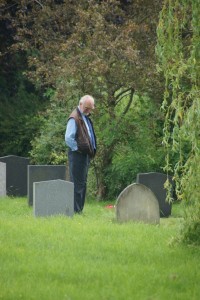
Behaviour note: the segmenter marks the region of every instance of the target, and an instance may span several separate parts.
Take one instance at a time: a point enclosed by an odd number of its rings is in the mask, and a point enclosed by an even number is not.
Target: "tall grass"
[[[32,209],[27,204],[27,198],[0,198],[0,299],[20,299],[77,300],[93,300],[98,299],[102,300],[149,299],[200,299],[200,272],[199,267],[200,255],[199,248],[189,248],[170,242],[181,226],[181,206],[177,204],[173,207],[172,218],[162,219],[159,226],[132,223],[118,224],[115,220],[115,214],[114,209],[105,208],[106,203],[86,203],[83,215],[76,215],[72,218],[61,216],[42,218],[33,218]]]

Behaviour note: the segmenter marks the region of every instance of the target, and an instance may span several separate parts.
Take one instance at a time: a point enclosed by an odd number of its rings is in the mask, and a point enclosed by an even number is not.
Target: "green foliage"
[[[32,162],[39,164],[66,164],[66,146],[64,141],[64,137],[67,119],[65,110],[61,108],[56,107],[52,107],[47,110],[45,115],[43,118],[43,123],[38,134],[32,141],[32,149],[30,152]]]
[[[41,6],[34,2],[28,8],[26,14],[22,13],[21,1],[17,6],[16,17],[12,23],[15,28],[18,41],[14,48],[26,50],[29,57],[29,72],[27,73],[36,85],[51,86],[57,91],[53,101],[55,106],[47,111],[40,133],[33,141],[31,155],[34,161],[40,163],[62,163],[65,157],[64,132],[67,118],[71,108],[76,106],[81,96],[87,93],[91,94],[95,97],[97,109],[94,115],[94,122],[98,140],[98,153],[96,159],[97,195],[101,198],[105,198],[110,188],[109,179],[111,175],[107,175],[110,171],[114,153],[120,145],[121,136],[126,136],[126,144],[130,136],[132,124],[129,132],[129,118],[134,117],[130,113],[128,119],[126,115],[131,107],[134,93],[137,91],[157,94],[157,98],[152,101],[159,102],[158,89],[159,81],[156,75],[154,62],[155,30],[160,5],[160,1],[147,1],[128,3],[117,1],[91,1],[67,1],[59,3],[52,1],[46,2]],[[134,147],[129,145],[130,153]],[[28,31],[24,23],[29,27]],[[153,88],[157,85],[157,89]]]
[[[76,94],[72,100],[71,98],[66,99],[67,105],[62,101],[60,101],[58,92],[52,89],[47,89],[46,94],[50,98],[50,102],[48,107],[45,112],[42,116],[42,124],[38,133],[32,141],[31,143],[32,147],[30,154],[32,162],[39,164],[65,164],[67,160],[67,147],[65,143],[65,134],[67,121],[71,110],[75,108],[78,104],[79,99]]]
[[[200,8],[198,1],[191,0],[177,1],[178,0],[170,1],[165,0],[163,7],[157,32],[158,36],[157,54],[159,59],[159,70],[164,74],[165,80],[165,90],[163,106],[166,116],[164,130],[165,135],[164,139],[164,143],[168,152],[166,163],[166,169],[170,171],[174,171],[174,178],[176,182],[177,192],[178,198],[188,202],[195,207],[199,207],[200,197],[200,189],[199,191],[200,181],[199,173],[200,149],[200,127],[199,123],[200,115],[200,34],[199,20]],[[186,239],[189,243],[189,231],[191,234],[192,241],[195,235],[198,244],[199,238],[199,209],[191,209],[192,213],[186,214],[186,225],[187,237]],[[172,165],[170,160],[171,153],[174,155],[175,161]]]
[[[114,147],[114,153],[111,164],[107,166],[105,174],[105,182],[109,188],[107,197],[112,199],[117,197],[122,190],[129,184],[135,182],[137,173],[158,171],[162,172],[162,170],[164,159],[164,152],[161,141],[162,135],[162,116],[159,111],[159,107],[156,107],[148,97],[139,97],[135,96],[134,101],[127,114],[120,121],[117,131],[113,129],[110,134],[110,136],[116,133],[118,136],[117,142]],[[105,136],[109,139],[109,134]]]
[[[181,239],[184,243],[193,245],[198,246],[200,246],[200,242],[199,238],[200,232],[200,206],[199,202],[196,202],[191,205],[187,205],[189,206],[186,208],[185,218],[185,222],[181,232]]]
[[[101,180],[101,176],[103,176],[104,188],[106,192],[105,199],[113,199],[120,193],[122,189],[135,180],[137,173],[141,172],[156,171],[162,171],[164,152],[161,142],[162,132],[162,117],[157,106],[147,97],[141,97],[135,96],[133,102],[126,115],[116,120],[111,120],[106,112],[97,105],[97,110],[92,117],[93,119],[98,142],[98,150],[96,158],[91,164],[91,168],[88,180],[88,195],[93,198],[98,198],[98,192],[100,188]],[[44,115],[43,124],[38,135],[32,142],[33,147],[31,153],[32,161],[39,164],[62,164],[67,162],[67,146],[65,145],[64,138],[67,120],[69,113],[61,102],[59,107],[52,97],[51,106]],[[121,115],[125,105],[123,101],[116,109],[116,114]],[[101,157],[103,152],[107,149],[106,156]]]
[[[160,81],[156,73],[154,48],[156,40],[155,28],[161,4],[160,0],[124,1],[113,0],[105,1],[69,1],[32,1],[25,6],[24,1],[20,0],[11,7],[2,5],[5,19],[11,23],[12,35],[16,42],[11,45],[12,52],[23,51],[28,59],[28,68],[25,73],[39,89],[43,87],[46,92],[46,96],[51,99],[51,105],[41,119],[40,133],[33,138],[31,154],[33,162],[42,163],[63,163],[65,159],[64,135],[67,117],[70,110],[76,106],[81,96],[89,93],[95,97],[97,109],[94,115],[94,122],[98,140],[98,152],[96,162],[97,195],[102,199],[114,193],[110,180],[115,172],[112,165],[117,163],[124,176],[132,175],[131,171],[126,171],[130,164],[132,151],[145,151],[146,147],[138,147],[135,142],[131,139],[132,131],[138,131],[136,141],[141,145],[140,134],[145,139],[147,135],[137,123],[142,121],[136,118],[133,112],[133,97],[135,93],[147,93],[156,96],[150,100],[159,104],[160,98]],[[121,166],[118,151],[125,152],[124,147],[128,150],[127,161],[124,160],[125,167]],[[153,162],[149,165],[149,158],[145,163],[137,166],[131,165],[135,172],[141,168],[152,168]],[[146,154],[135,156],[145,160]],[[111,186],[113,191],[108,194]],[[121,177],[115,180],[120,181]],[[55,91],[55,95],[50,92]]]

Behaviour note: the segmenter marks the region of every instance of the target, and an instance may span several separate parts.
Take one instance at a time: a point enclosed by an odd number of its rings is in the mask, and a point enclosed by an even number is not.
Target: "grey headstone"
[[[167,202],[166,200],[167,192],[165,188],[164,189],[164,184],[168,178],[173,188],[173,184],[172,177],[162,173],[152,172],[148,173],[141,173],[137,174],[137,177],[136,182],[144,185],[151,189],[152,191],[155,195],[158,200],[160,209],[160,217],[167,217],[172,214],[171,213],[172,203]],[[172,195],[170,196],[173,196],[173,192],[172,190]]]
[[[65,180],[66,180],[66,166],[64,165],[29,165],[28,168],[28,203],[31,207],[33,204],[33,183],[36,182],[54,180],[58,179]]]
[[[152,224],[160,224],[159,206],[158,201],[153,193],[150,189],[143,185],[134,183],[126,187],[117,198],[116,207],[116,215],[117,221],[122,222],[126,222],[131,221],[147,223]]]
[[[0,162],[0,197],[6,196],[6,163]]]
[[[27,167],[30,161],[29,158],[21,157],[13,155],[8,155],[10,156],[0,157],[0,162],[2,162],[6,163],[6,185],[7,195],[16,196],[26,196],[27,194]]]
[[[61,180],[50,180],[52,181],[34,182],[33,185],[33,208],[34,216],[49,216],[61,214],[67,215],[72,217],[74,213],[74,185],[73,183]]]

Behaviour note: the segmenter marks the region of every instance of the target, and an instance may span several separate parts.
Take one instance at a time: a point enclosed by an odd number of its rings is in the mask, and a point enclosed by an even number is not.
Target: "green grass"
[[[0,198],[0,299],[25,299],[72,300],[81,299],[92,300],[115,300],[140,299],[144,300],[185,299],[200,299],[200,272],[199,268],[200,254],[199,248],[186,247],[176,243],[171,242],[176,235],[180,228],[183,214],[181,204],[173,205],[172,217],[162,220],[159,226],[132,223],[118,224],[115,220],[115,210],[105,208],[106,203],[86,203],[83,215],[76,215],[72,218],[61,216],[42,218],[33,217],[32,209],[27,204],[27,198]]]

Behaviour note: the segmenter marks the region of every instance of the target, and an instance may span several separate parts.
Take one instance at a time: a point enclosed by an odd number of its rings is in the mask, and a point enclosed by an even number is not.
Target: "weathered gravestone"
[[[160,224],[159,206],[158,201],[153,193],[150,189],[143,185],[134,183],[126,187],[117,198],[116,207],[116,215],[117,221],[122,222],[132,221],[153,224]]]
[[[18,196],[26,196],[27,194],[27,167],[30,161],[29,158],[21,157],[13,155],[8,155],[10,156],[0,157],[0,162],[2,162],[6,163],[6,185],[7,195]]]
[[[6,163],[0,162],[0,197],[6,196]]]
[[[28,203],[31,207],[33,204],[33,183],[36,182],[54,180],[58,179],[65,180],[66,180],[66,166],[64,165],[29,165],[28,168]]]
[[[70,182],[62,180],[50,180],[52,181],[33,182],[33,208],[34,216],[50,216],[59,214],[63,214],[72,217],[74,213],[74,184]]]
[[[167,202],[166,200],[167,192],[165,188],[164,189],[164,184],[168,178],[173,187],[172,177],[162,173],[152,172],[149,173],[141,173],[137,174],[137,177],[136,182],[144,185],[151,189],[152,191],[155,195],[158,200],[160,209],[160,216],[163,217],[167,217],[172,214],[171,213],[172,203]]]

